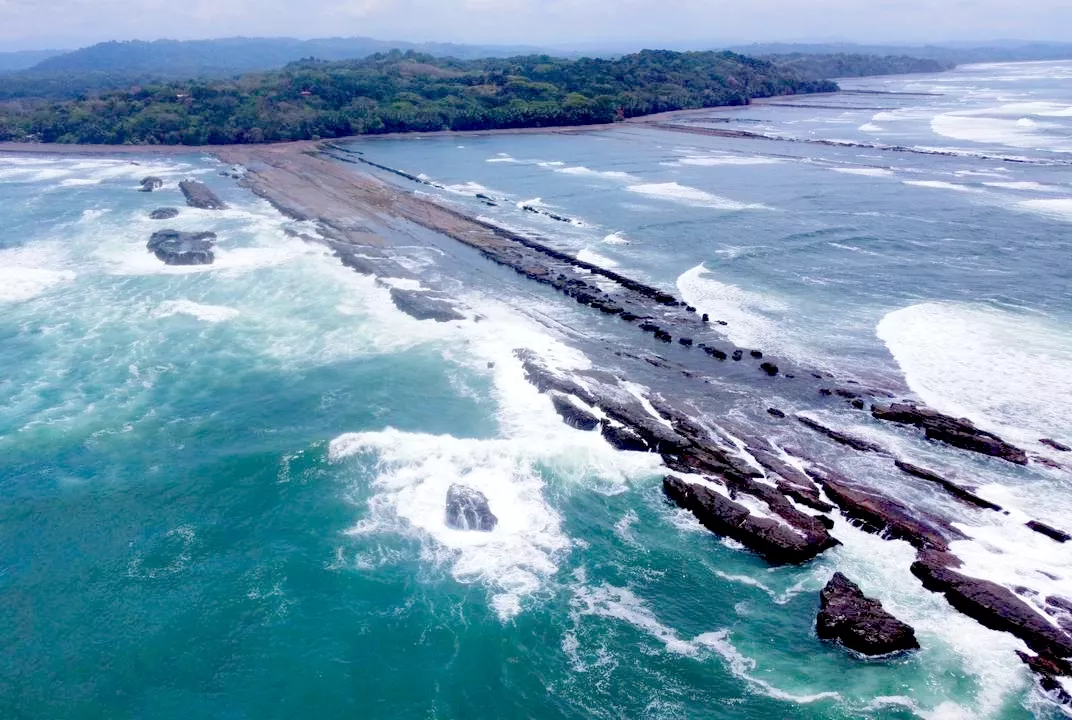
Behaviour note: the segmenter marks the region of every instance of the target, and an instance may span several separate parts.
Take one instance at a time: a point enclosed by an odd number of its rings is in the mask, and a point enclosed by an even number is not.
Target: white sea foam
[[[954,303],[922,303],[886,314],[876,330],[899,364],[910,387],[931,406],[958,417],[965,417],[1020,442],[1033,442],[1064,430],[1064,440],[1072,442],[1072,431],[1067,422],[1067,408],[1072,406],[1072,386],[1066,379],[1072,376],[1072,334],[1063,326],[1035,315],[1025,316],[984,306]]]
[[[632,185],[627,188],[628,191],[655,198],[698,207],[705,207],[722,210],[764,209],[764,205],[743,203],[709,193],[699,189],[673,182]]]
[[[490,192],[485,186],[473,181],[463,183],[455,184],[445,186],[444,189],[452,193],[460,195],[471,196],[475,195],[479,193],[486,194]]]
[[[680,159],[673,164],[685,166],[699,166],[703,167],[722,166],[746,166],[779,164],[783,161],[776,158],[759,156],[752,156],[725,154],[715,155],[691,155]]]
[[[682,298],[700,312],[709,314],[712,319],[725,320],[729,325],[720,328],[733,342],[743,347],[757,347],[766,348],[778,346],[785,352],[785,329],[778,323],[778,317],[789,311],[788,305],[774,297],[744,290],[736,286],[719,281],[701,264],[680,275],[677,281],[677,286]]]
[[[615,232],[604,237],[602,241],[604,244],[613,245],[622,245],[629,244],[629,242],[624,236],[622,232]]]
[[[833,170],[840,173],[854,175],[872,177],[891,177],[895,174],[888,169],[878,168],[872,168],[862,167],[860,168],[830,168]]]
[[[485,162],[490,163],[514,163],[518,162],[518,160],[506,153],[500,153],[495,156],[487,159],[486,158]]]
[[[197,303],[186,299],[163,302],[157,312],[157,317],[168,317],[181,314],[191,316],[208,323],[220,323],[234,318],[241,314],[239,310],[229,307]]]
[[[861,132],[865,132],[874,133],[884,132],[884,128],[881,127],[871,122],[869,122],[862,125],[858,128]]]
[[[1022,191],[1027,191],[1051,193],[1056,193],[1067,192],[1062,188],[1031,181],[1009,181],[1007,182],[984,182],[983,185],[990,187]]]
[[[931,122],[931,128],[937,134],[958,140],[1020,148],[1072,153],[1072,145],[1065,134],[1061,132],[1064,126],[1058,123],[1041,121],[1026,117],[1014,118],[1017,112],[1007,112],[1016,105],[973,111],[965,111],[946,113],[936,116]]]
[[[54,287],[74,280],[76,275],[73,271],[19,266],[0,266],[0,302],[10,302],[26,300],[39,296]],[[0,258],[4,258],[4,253],[0,253]]]
[[[919,187],[949,190],[968,193],[977,193],[986,192],[981,189],[959,184],[935,180],[906,180],[901,182],[906,185]]]
[[[571,166],[569,167],[558,167],[554,171],[558,173],[577,176],[599,178],[618,181],[634,181],[635,177],[623,171],[602,171],[594,170],[584,166]]]
[[[1041,199],[1021,201],[1016,206],[1022,209],[1056,219],[1068,222],[1072,222],[1072,198],[1062,198],[1058,199]]]
[[[585,248],[578,252],[576,256],[577,260],[599,266],[600,267],[609,269],[618,267],[619,263],[592,250]]]

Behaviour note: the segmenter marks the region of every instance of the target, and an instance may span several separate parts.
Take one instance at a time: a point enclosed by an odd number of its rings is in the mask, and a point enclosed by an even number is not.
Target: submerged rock
[[[143,179],[140,183],[139,192],[151,192],[162,187],[164,182],[159,178],[154,176],[150,176]]]
[[[485,495],[481,492],[468,486],[453,484],[448,490],[446,502],[446,524],[453,529],[468,531],[490,532],[497,526],[498,518],[492,513]]]
[[[820,638],[837,641],[849,649],[867,656],[879,656],[912,650],[920,648],[913,629],[897,619],[885,610],[879,601],[866,597],[857,585],[838,571],[820,593],[820,608],[817,619],[817,633]]]
[[[159,220],[170,219],[179,215],[179,209],[168,207],[154,209],[150,214],[150,219]]]
[[[205,265],[214,263],[214,254],[213,250],[217,235],[212,232],[204,232],[190,233],[167,229],[154,232],[147,244],[147,249],[155,254],[158,259],[169,265]]]
[[[179,188],[183,193],[189,206],[201,209],[210,209],[214,210],[223,209],[227,206],[205,185],[197,181],[189,180],[185,180],[179,183]]]
[[[447,322],[465,319],[465,316],[458,312],[451,303],[443,295],[427,291],[405,290],[397,288],[391,288],[390,293],[392,300],[398,309],[418,320],[434,320],[438,322]]]

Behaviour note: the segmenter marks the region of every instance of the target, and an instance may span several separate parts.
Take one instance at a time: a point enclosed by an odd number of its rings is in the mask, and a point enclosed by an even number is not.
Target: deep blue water
[[[139,160],[0,158],[0,196],[6,231],[0,242],[0,480],[0,716],[18,718],[191,717],[532,718],[1051,718],[1013,652],[1019,644],[956,613],[908,574],[912,548],[864,533],[839,520],[835,533],[846,544],[806,567],[772,569],[731,542],[723,542],[662,501],[658,458],[613,451],[596,435],[569,429],[524,378],[512,350],[528,347],[565,368],[592,363],[562,329],[602,331],[604,321],[464,252],[411,246],[405,258],[415,269],[461,280],[455,294],[482,317],[442,325],[415,321],[394,309],[387,288],[343,268],[327,251],[285,233],[295,225],[218,174],[212,159],[193,155]],[[1071,169],[1063,142],[1072,112],[1067,63],[965,69],[937,76],[859,81],[861,87],[941,95],[814,97],[815,108],[762,106],[710,113],[711,122],[780,136],[957,149],[957,157],[766,140],[729,139],[627,126],[592,133],[371,140],[356,145],[369,157],[451,187],[422,190],[668,288],[726,321],[731,338],[743,345],[768,347],[816,366],[902,380],[929,402],[993,426],[1038,453],[1042,435],[1072,441],[1066,416],[1072,358]],[[814,637],[815,595],[836,568],[846,572],[918,632],[924,650],[906,659],[864,663]],[[960,551],[973,573],[1068,594],[1072,558],[996,522],[975,524]],[[211,184],[232,206],[221,214],[185,209],[172,226],[220,233],[219,257],[211,268],[168,269],[144,250],[153,207],[182,202],[174,183],[192,174]],[[1019,512],[1060,524],[1072,509],[1060,473],[999,470],[965,461],[982,493]],[[501,522],[494,534],[475,536],[446,529],[442,498],[458,480],[484,490]],[[168,183],[152,196],[134,191],[148,173]],[[577,220],[569,225],[521,209],[540,206]],[[981,159],[972,154],[1024,156],[1037,164]],[[496,208],[480,204],[476,191],[499,199]]]

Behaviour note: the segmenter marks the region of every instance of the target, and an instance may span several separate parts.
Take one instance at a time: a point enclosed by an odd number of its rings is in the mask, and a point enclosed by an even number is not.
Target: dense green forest
[[[868,45],[848,43],[771,43],[734,46],[733,51],[754,56],[821,55],[835,55],[908,56],[915,58],[935,60],[948,66],[975,63],[1059,60],[1072,58],[1072,43],[1064,42],[997,41],[983,44],[969,42],[926,45]]]
[[[25,99],[0,102],[0,139],[71,143],[231,144],[326,138],[369,133],[533,127],[594,124],[670,110],[749,103],[752,98],[837,90],[833,82],[805,78],[792,68],[728,52],[694,52],[646,51],[613,60],[593,59],[567,60],[541,56],[466,61],[398,51],[361,60],[343,62],[301,61],[276,72],[246,75],[230,80],[156,83],[59,102]]]
[[[954,64],[931,59],[910,57],[905,55],[887,56],[842,53],[826,55],[795,53],[786,55],[772,55],[765,58],[781,66],[792,68],[803,77],[813,79],[859,77],[866,76],[941,72],[953,68]]]

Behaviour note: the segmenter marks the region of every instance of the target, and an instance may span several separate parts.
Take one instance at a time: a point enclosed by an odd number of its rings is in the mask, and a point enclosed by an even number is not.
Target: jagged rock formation
[[[162,187],[163,181],[159,178],[154,176],[150,176],[143,179],[140,183],[139,192],[151,192]]]
[[[820,593],[820,608],[817,618],[817,633],[820,638],[837,641],[849,649],[867,656],[880,656],[917,649],[919,645],[913,629],[887,612],[879,601],[866,597],[857,585],[838,571]]]
[[[446,524],[453,529],[468,531],[490,532],[494,530],[498,523],[498,518],[492,513],[486,496],[481,492],[467,486],[454,484],[449,487],[446,500]]]
[[[169,265],[201,265],[212,264],[215,258],[213,249],[217,235],[212,232],[204,232],[190,233],[173,230],[162,230],[153,233],[147,244],[147,249],[154,253],[158,259]]]

